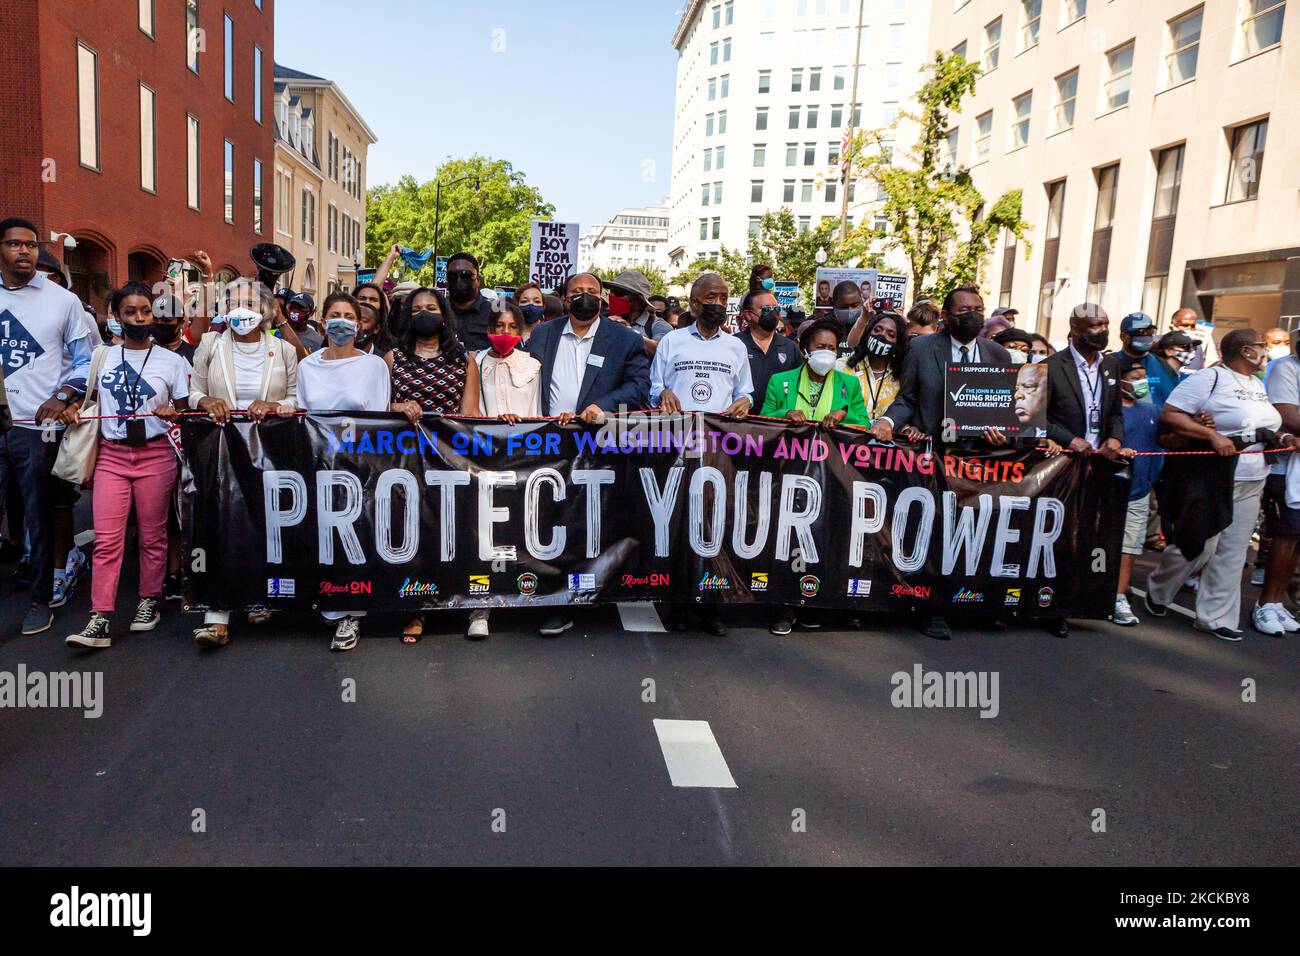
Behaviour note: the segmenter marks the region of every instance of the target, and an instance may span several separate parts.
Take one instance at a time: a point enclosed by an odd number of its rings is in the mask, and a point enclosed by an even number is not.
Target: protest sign
[[[186,554],[204,556],[186,583],[191,607],[403,611],[445,608],[584,604],[630,600],[807,605],[886,611],[1011,616],[1104,618],[1112,609],[1125,509],[1102,504],[1127,500],[1128,475],[1097,456],[1048,458],[1029,446],[967,452],[877,444],[862,430],[692,414],[611,416],[602,428],[540,420],[519,425],[428,416],[419,424],[384,413],[350,413],[216,424],[196,417],[184,420],[185,452],[196,483],[185,496]]]
[[[875,298],[884,298],[892,300],[894,311],[903,311],[906,306],[906,291],[907,281],[906,276],[893,274],[880,274],[876,280],[875,291]]]
[[[774,288],[774,293],[779,307],[784,311],[796,305],[798,301],[799,287],[796,282],[786,281],[776,281]]]
[[[837,268],[819,267],[816,271],[816,283],[814,297],[814,307],[818,309],[830,309],[833,290],[841,281],[851,281],[859,286],[864,302],[869,302],[874,296],[874,291],[879,275],[878,270],[863,268]]]
[[[547,292],[562,286],[569,277],[577,271],[579,235],[579,223],[564,223],[533,219],[531,227],[530,264],[529,281],[537,284]]]
[[[988,428],[999,428],[1011,437],[1033,436],[1046,427],[1046,410],[1048,391],[1047,365],[1039,363],[1005,367],[1000,366],[948,364],[946,372],[945,417],[955,425],[957,437],[980,435]]]

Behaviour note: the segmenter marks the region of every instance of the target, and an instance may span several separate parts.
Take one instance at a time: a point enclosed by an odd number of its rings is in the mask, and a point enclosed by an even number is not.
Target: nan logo
[[[518,589],[521,595],[527,596],[531,596],[536,593],[538,586],[538,580],[537,575],[531,572],[525,572],[518,577],[517,582]]]
[[[801,594],[805,597],[813,597],[818,594],[820,587],[820,581],[815,575],[805,575],[800,579],[799,584]]]
[[[296,580],[292,578],[269,578],[267,581],[267,597],[291,598],[295,596],[296,590]]]

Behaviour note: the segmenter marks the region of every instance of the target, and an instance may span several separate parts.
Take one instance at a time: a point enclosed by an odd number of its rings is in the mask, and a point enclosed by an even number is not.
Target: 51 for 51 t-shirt
[[[144,419],[147,439],[159,437],[167,431],[167,422],[149,413],[174,401],[188,396],[190,367],[186,361],[170,349],[155,345],[147,349],[127,349],[123,346],[109,346],[98,380],[100,415],[107,416],[134,414],[150,414]],[[126,439],[126,420],[106,417],[101,420],[101,437],[113,440]]]

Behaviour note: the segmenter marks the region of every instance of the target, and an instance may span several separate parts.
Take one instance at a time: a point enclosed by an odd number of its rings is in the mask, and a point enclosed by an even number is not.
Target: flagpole
[[[865,7],[865,0],[859,0],[859,12],[855,44],[855,54],[850,102],[843,145],[842,168],[842,185],[840,239],[841,246],[847,242],[849,194],[849,175],[851,171],[851,151],[855,129],[854,119],[857,108],[858,82],[860,70],[861,36]]]

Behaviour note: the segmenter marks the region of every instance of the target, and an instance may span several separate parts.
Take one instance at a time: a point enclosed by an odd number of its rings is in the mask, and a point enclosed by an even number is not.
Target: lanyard
[[[1102,360],[1099,355],[1095,376],[1089,369],[1086,362],[1079,366],[1088,384],[1089,394],[1089,431],[1093,431],[1092,425],[1093,413],[1098,411],[1100,406],[1100,380]]]
[[[139,371],[135,373],[135,386],[133,391],[128,383],[126,387],[126,394],[131,404],[131,413],[137,412],[139,408],[139,398],[143,380],[143,373],[150,357],[154,346],[151,344]],[[122,353],[123,376],[125,381],[127,375],[126,370],[131,370],[125,356],[125,350],[124,345],[119,347]]]
[[[871,368],[869,362],[866,362],[866,369],[867,391],[871,401],[871,407],[870,409],[872,417],[877,417],[877,405],[884,383],[890,372],[888,366],[880,376],[877,384],[873,390],[872,385],[873,371]]]

